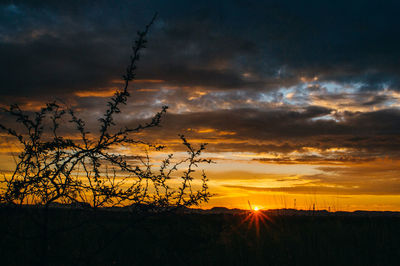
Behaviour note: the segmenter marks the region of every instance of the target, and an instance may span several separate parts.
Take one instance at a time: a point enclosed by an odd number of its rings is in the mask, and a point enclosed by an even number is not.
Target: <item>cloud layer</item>
[[[154,141],[169,143],[171,149],[180,150],[175,139],[179,132],[196,142],[209,142],[208,151],[216,153],[247,153],[252,161],[267,165],[276,164],[283,165],[304,164],[329,167],[354,165],[350,172],[336,170],[335,175],[358,182],[360,190],[352,188],[349,193],[399,194],[396,167],[390,169],[391,176],[379,183],[379,169],[373,173],[377,180],[364,183],[356,177],[365,173],[367,162],[400,159],[400,51],[400,28],[397,11],[400,7],[399,1],[306,1],[204,1],[193,3],[189,1],[26,1],[0,1],[0,106],[18,102],[26,109],[35,110],[47,101],[57,99],[77,109],[95,133],[96,119],[104,110],[107,99],[115,89],[121,86],[120,79],[129,58],[130,46],[135,37],[136,30],[142,29],[157,10],[159,16],[148,37],[149,43],[139,64],[138,79],[131,86],[132,97],[119,120],[121,124],[143,123],[164,105],[171,107],[161,126],[146,136]],[[323,168],[318,179],[329,183],[333,170]],[[312,183],[330,194],[330,184]],[[290,188],[296,192],[308,189],[307,185]],[[263,188],[269,191],[279,191],[279,188]],[[261,188],[246,187],[249,191]]]

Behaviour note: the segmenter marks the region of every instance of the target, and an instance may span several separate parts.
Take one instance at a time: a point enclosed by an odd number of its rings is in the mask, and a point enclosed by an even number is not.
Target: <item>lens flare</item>
[[[258,207],[255,207],[250,210],[252,211],[247,212],[242,221],[241,224],[246,223],[248,223],[248,229],[254,228],[258,237],[260,234],[260,230],[261,226],[266,227],[267,227],[267,223],[273,223],[272,219],[263,211]]]

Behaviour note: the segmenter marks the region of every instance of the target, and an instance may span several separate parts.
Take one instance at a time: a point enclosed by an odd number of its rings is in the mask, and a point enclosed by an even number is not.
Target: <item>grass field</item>
[[[175,213],[134,215],[121,211],[101,211],[94,213],[88,210],[64,209],[51,209],[49,213],[48,244],[48,261],[50,265],[400,265],[400,217],[381,216],[333,215],[303,215],[293,216],[263,213],[221,214],[183,214]],[[0,256],[2,265],[29,265],[40,264],[39,260],[42,237],[40,222],[42,214],[40,209],[21,209],[1,208],[0,228],[1,232]]]

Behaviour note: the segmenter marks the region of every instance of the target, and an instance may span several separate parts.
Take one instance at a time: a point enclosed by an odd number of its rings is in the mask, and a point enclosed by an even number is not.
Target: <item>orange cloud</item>
[[[78,91],[74,93],[76,96],[84,98],[82,97],[109,97],[115,94],[116,88],[110,88],[108,89],[100,89],[94,90]]]
[[[136,79],[132,82],[135,83],[163,83],[166,81],[159,79]]]

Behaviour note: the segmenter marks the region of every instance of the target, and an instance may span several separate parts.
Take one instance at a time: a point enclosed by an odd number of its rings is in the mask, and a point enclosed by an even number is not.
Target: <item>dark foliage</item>
[[[206,148],[204,143],[198,148],[193,147],[184,136],[180,136],[183,144],[187,148],[188,158],[174,162],[172,153],[162,162],[157,170],[153,170],[152,164],[148,155],[130,155],[130,162],[124,154],[115,153],[115,148],[125,146],[159,150],[164,147],[143,141],[138,134],[147,129],[159,126],[162,117],[167,110],[167,106],[162,107],[161,111],[155,114],[148,123],[135,126],[118,128],[115,115],[121,112],[121,106],[126,105],[129,95],[128,89],[130,81],[134,79],[140,52],[147,44],[146,36],[150,27],[154,23],[155,16],[143,31],[138,31],[138,36],[132,48],[133,52],[124,77],[124,87],[116,92],[109,101],[104,115],[98,119],[100,129],[98,133],[92,134],[87,130],[85,122],[77,116],[73,109],[63,107],[56,102],[50,103],[32,116],[20,109],[18,105],[13,105],[2,111],[16,119],[17,124],[23,127],[25,131],[13,129],[0,124],[0,128],[17,139],[23,150],[19,155],[14,172],[10,175],[4,175],[0,187],[0,203],[33,204],[47,206],[55,202],[67,204],[82,202],[90,204],[93,208],[111,206],[145,204],[160,208],[165,208],[196,205],[203,201],[207,201],[210,195],[207,190],[206,175],[202,174],[202,184],[197,190],[192,187],[193,175],[199,163],[210,163],[210,160],[200,158],[202,151]],[[64,123],[74,126],[80,138],[64,134],[61,128]],[[167,183],[174,178],[181,177],[181,184],[172,186]],[[178,171],[178,166],[186,166],[186,170]]]
[[[116,117],[127,102],[130,95],[128,91],[130,82],[134,79],[141,50],[146,47],[146,36],[156,17],[155,15],[144,31],[140,31],[133,46],[129,64],[123,77],[124,85],[122,89],[116,90],[114,96],[108,101],[104,115],[97,119],[99,130],[93,133],[89,132],[85,123],[73,109],[56,102],[49,103],[38,112],[32,113],[24,111],[16,104],[2,110],[4,115],[15,119],[13,126],[0,125],[0,129],[15,138],[22,151],[15,160],[17,165],[11,174],[5,173],[0,180],[0,205],[23,209],[20,219],[31,221],[34,234],[20,232],[12,223],[7,225],[7,231],[17,239],[34,239],[39,242],[36,263],[46,266],[54,252],[51,248],[52,235],[58,232],[70,232],[71,228],[83,227],[90,232],[97,224],[97,210],[104,207],[123,206],[131,206],[130,211],[156,210],[160,212],[170,211],[179,207],[197,205],[209,199],[206,173],[199,174],[200,183],[194,184],[194,174],[200,163],[211,163],[211,160],[201,158],[201,154],[206,145],[202,144],[197,148],[191,145],[183,135],[180,136],[182,143],[187,149],[187,158],[177,160],[172,153],[157,165],[150,159],[149,150],[160,151],[163,146],[144,141],[141,134],[147,129],[158,127],[167,109],[166,105],[146,123],[131,127],[127,126],[119,127]],[[82,213],[74,218],[72,223],[62,226],[54,215],[52,208],[56,206],[78,208],[84,207],[91,210]],[[144,151],[126,155],[118,152],[118,147],[142,149]],[[73,253],[72,257],[81,258],[82,254]],[[30,251],[36,250],[34,246],[29,246]],[[85,253],[86,261],[91,255]],[[25,209],[25,205],[34,206]],[[68,222],[72,218],[64,217]],[[75,133],[69,132],[73,128]],[[120,235],[116,234],[115,239]]]
[[[320,216],[292,216],[272,215],[265,223],[261,223],[258,230],[246,220],[248,214],[184,214],[168,213],[143,216],[139,215],[133,217],[126,211],[102,211],[97,213],[97,221],[96,226],[89,224],[72,229],[68,232],[61,231],[53,233],[48,245],[51,251],[50,264],[55,265],[397,265],[400,258],[400,236],[399,217],[378,216],[372,217],[342,216],[338,215]],[[29,265],[35,263],[38,248],[34,239],[20,239],[3,230],[0,246],[0,255],[5,265]],[[1,217],[7,216],[14,229],[19,230],[29,236],[37,233],[34,226],[25,220],[20,219],[23,209],[13,210],[1,209]],[[51,209],[51,215],[55,227],[66,227],[74,223],[74,217],[82,217],[87,210],[79,210]],[[1,221],[0,228],[5,229],[4,220]],[[119,241],[112,241],[116,236]],[[121,234],[121,228],[126,229]]]

